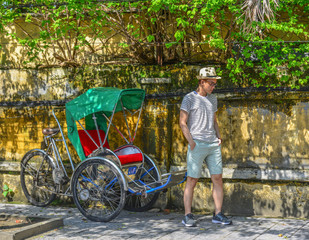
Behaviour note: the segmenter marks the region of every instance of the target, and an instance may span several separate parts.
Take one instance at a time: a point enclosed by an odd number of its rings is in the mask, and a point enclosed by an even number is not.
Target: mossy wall
[[[144,88],[147,95],[135,144],[158,162],[162,171],[172,171],[186,167],[186,158],[187,144],[178,125],[180,106],[183,96],[196,88],[197,84],[195,77],[200,66],[173,65],[160,67],[156,66],[130,66],[120,65],[114,66],[107,65],[74,69],[53,68],[47,69],[0,70],[0,186],[9,185],[15,192],[14,200],[25,201],[19,185],[19,163],[25,153],[32,148],[39,148],[42,140],[42,128],[56,125],[50,110],[54,107],[60,106],[92,87],[106,86],[124,88]],[[261,91],[233,88],[225,75],[215,91],[219,101],[217,116],[223,141],[222,149],[224,166],[225,195],[225,209],[228,213],[253,215],[309,217],[308,204],[303,200],[308,199],[309,165],[309,96],[307,91]],[[209,174],[205,166],[204,177],[198,185],[194,205],[195,210],[210,212],[213,207]],[[182,208],[182,193],[183,185],[171,188],[166,195],[169,206],[175,208]],[[111,131],[110,142],[112,149],[124,143],[115,130]],[[60,111],[58,116],[66,133],[64,111]],[[75,163],[79,162],[74,150],[70,145]],[[118,115],[115,122],[118,126],[122,121]],[[123,125],[119,130],[125,130]],[[63,159],[67,159],[65,152]],[[5,200],[1,194],[1,201]]]

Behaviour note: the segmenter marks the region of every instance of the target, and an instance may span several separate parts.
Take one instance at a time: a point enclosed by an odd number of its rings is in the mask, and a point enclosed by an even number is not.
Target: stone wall
[[[159,163],[162,173],[185,168],[187,145],[178,124],[179,109],[183,95],[196,88],[197,82],[195,76],[200,66],[118,66],[108,66],[86,67],[78,69],[65,69],[61,68],[34,70],[0,70],[0,189],[6,184],[14,191],[13,201],[26,201],[21,190],[19,182],[19,164],[23,155],[32,148],[39,148],[42,138],[41,129],[47,126],[56,126],[50,111],[53,107],[60,106],[90,88],[101,86],[111,86],[123,88],[137,87],[146,89],[147,96],[135,144]],[[272,91],[232,88],[226,77],[220,83],[215,92],[219,101],[217,116],[223,140],[222,150],[224,166],[225,212],[230,214],[293,217],[309,217],[308,199],[309,165],[309,98],[308,91]],[[195,211],[211,212],[213,208],[209,175],[205,166],[204,177],[198,184],[194,205]],[[170,189],[162,198],[171,208],[182,209],[183,184]],[[112,132],[111,147],[114,148],[122,143],[116,132]],[[59,111],[59,119],[66,131],[64,112]],[[69,146],[75,161],[79,161],[71,146]],[[1,194],[0,201],[7,201]],[[116,119],[117,124],[122,119]]]

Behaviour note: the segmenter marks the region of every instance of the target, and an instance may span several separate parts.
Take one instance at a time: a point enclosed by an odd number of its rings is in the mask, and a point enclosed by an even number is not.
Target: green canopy
[[[106,87],[100,87],[91,89],[66,104],[66,118],[68,130],[68,137],[72,143],[82,161],[86,158],[80,142],[76,124],[76,121],[85,118],[86,125],[85,129],[90,130],[95,129],[95,125],[92,118],[92,114],[95,114],[97,118],[97,123],[99,128],[106,132],[107,127],[106,120],[102,115],[103,112],[108,117],[112,115],[114,108],[116,113],[117,112],[122,111],[122,106],[127,109],[132,110],[140,108],[145,97],[145,91],[142,89],[122,89]],[[117,105],[116,110],[115,108],[116,104]]]

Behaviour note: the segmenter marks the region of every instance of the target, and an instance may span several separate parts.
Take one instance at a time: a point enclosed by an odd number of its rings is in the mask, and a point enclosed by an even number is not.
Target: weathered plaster
[[[157,160],[163,173],[186,167],[186,157],[187,145],[179,126],[179,110],[182,98],[185,93],[195,89],[197,80],[193,80],[199,66],[184,66],[180,68],[173,66],[162,67],[171,83],[144,84],[140,81],[141,72],[151,75],[153,71],[162,71],[159,67],[145,66],[99,66],[79,69],[0,70],[0,102],[4,104],[0,108],[0,177],[0,187],[2,187],[9,171],[15,172],[14,179],[9,184],[17,183],[14,187],[20,192],[18,179],[19,163],[25,153],[32,148],[39,148],[43,136],[41,132],[44,127],[56,125],[51,114],[51,106],[47,104],[32,105],[37,101],[66,101],[92,87],[103,86],[113,86],[123,88],[141,87],[145,89],[149,97],[145,103],[135,143],[146,153]],[[222,148],[226,196],[225,200],[227,211],[236,214],[250,214],[255,215],[308,217],[308,205],[302,201],[308,197],[307,184],[309,180],[309,106],[308,92],[258,92],[244,93],[232,92],[222,93],[216,92],[219,102],[217,116],[223,141]],[[212,211],[213,206],[210,189],[209,174],[205,166],[204,177],[198,185],[193,207],[198,210]],[[166,194],[170,205],[181,209],[183,185],[172,189]],[[111,149],[123,144],[116,131],[111,129]],[[59,111],[60,122],[66,134],[64,111]],[[79,161],[70,144],[69,146],[74,160]],[[115,123],[119,126],[123,120],[117,115]],[[247,207],[242,208],[238,206],[239,201]],[[24,200],[23,196],[16,194],[15,198],[19,197]],[[134,129],[131,119],[128,124]],[[223,81],[218,89],[225,86]],[[123,125],[119,130],[125,130]],[[299,197],[297,191],[301,192]]]

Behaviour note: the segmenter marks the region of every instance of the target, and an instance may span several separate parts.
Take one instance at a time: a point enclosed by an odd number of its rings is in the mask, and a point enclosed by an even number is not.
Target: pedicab
[[[33,149],[26,153],[21,162],[21,186],[26,197],[31,204],[42,207],[50,204],[57,195],[72,197],[75,204],[81,213],[91,221],[107,222],[118,216],[122,209],[133,211],[145,211],[150,209],[158,198],[160,192],[170,187],[186,181],[186,170],[169,173],[161,174],[158,164],[139,148],[133,144],[140,120],[145,97],[145,91],[141,89],[123,89],[103,87],[91,89],[71,101],[66,103],[65,108],[68,138],[74,147],[81,161],[76,165],[72,158],[63,130],[57,117],[57,107],[51,111],[58,127],[43,129],[44,140],[41,149]],[[120,146],[113,150],[110,149],[109,142],[111,126],[125,141],[125,145]],[[128,131],[125,135],[113,121],[116,113],[123,115],[123,124]],[[60,152],[63,144],[70,164],[65,164]],[[130,115],[136,120],[133,129],[127,120]]]

